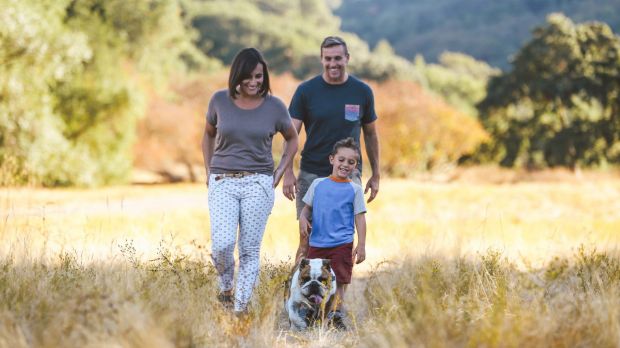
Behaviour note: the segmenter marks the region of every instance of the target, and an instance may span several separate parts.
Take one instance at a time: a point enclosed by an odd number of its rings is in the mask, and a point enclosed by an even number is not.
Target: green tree
[[[14,172],[8,175],[18,175],[27,173],[43,179],[48,178],[52,181],[66,181],[71,177],[72,165],[80,161],[80,154],[73,152],[71,144],[63,135],[64,126],[62,121],[55,112],[55,98],[49,86],[69,81],[82,70],[82,64],[92,58],[92,50],[88,45],[86,35],[66,28],[62,21],[64,7],[68,1],[51,1],[45,2],[13,0],[3,0],[0,12],[0,62],[0,113],[0,168],[6,163],[15,163]],[[26,176],[16,180],[27,180]]]
[[[479,104],[482,123],[495,140],[486,146],[487,153],[506,166],[570,166],[568,167],[603,165],[609,162],[618,163],[620,159],[620,122],[619,118],[620,64],[620,40],[606,24],[594,22],[576,25],[568,18],[560,14],[549,15],[547,24],[534,30],[533,37],[517,54],[510,72],[491,79],[486,98]]]
[[[319,54],[319,46],[324,37],[331,35],[340,35],[346,40],[351,54],[350,68],[353,73],[360,77],[375,80],[385,80],[393,77],[415,79],[415,71],[408,61],[396,55],[386,42],[378,45],[372,52],[367,44],[354,34],[342,32],[340,28],[340,20],[332,14],[332,10],[325,0],[250,0],[187,0],[185,3],[194,28],[200,33],[196,45],[208,56],[217,58],[227,64],[231,62],[234,56],[241,48],[251,46],[259,48],[264,54],[271,67],[277,72],[291,71],[297,78],[305,78],[320,71]]]
[[[442,53],[446,51],[462,52],[503,70],[509,68],[510,58],[528,39],[533,28],[544,24],[547,15],[554,12],[562,12],[577,22],[597,20],[607,23],[617,32],[620,28],[620,3],[616,0],[581,1],[577,0],[446,0],[424,1],[398,0],[342,0],[342,4],[334,11],[342,20],[342,30],[355,33],[372,46],[383,39],[388,40],[398,54],[408,59],[412,59],[417,55],[423,55],[430,63],[437,63]]]
[[[0,0],[0,59],[3,63],[0,67],[0,167],[5,163],[16,163],[14,172],[31,174],[45,185],[98,185],[125,181],[131,168],[136,121],[144,114],[146,93],[164,88],[171,75],[181,73],[188,67],[199,67],[208,61],[194,47],[178,2],[163,0],[127,1],[121,0]]]
[[[444,52],[439,59],[439,64],[427,64],[421,56],[416,57],[415,61],[415,68],[424,78],[424,85],[429,89],[443,97],[446,101],[468,115],[477,116],[477,112],[476,105],[483,100],[486,95],[486,89],[488,80],[493,76],[499,75],[500,71],[483,62],[461,53],[451,52]]]

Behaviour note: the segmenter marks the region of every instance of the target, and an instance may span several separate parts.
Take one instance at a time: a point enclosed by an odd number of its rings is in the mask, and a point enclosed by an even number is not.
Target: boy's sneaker
[[[330,311],[327,316],[328,321],[328,325],[340,331],[344,331],[348,329],[344,323],[344,317],[341,311],[337,310],[334,311]]]
[[[228,295],[223,293],[219,293],[217,297],[218,301],[223,305],[225,309],[232,309],[234,304],[233,299],[233,295]]]

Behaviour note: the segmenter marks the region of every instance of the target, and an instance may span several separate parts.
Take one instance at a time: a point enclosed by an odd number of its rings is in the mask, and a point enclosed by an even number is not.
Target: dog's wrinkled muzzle
[[[313,280],[304,285],[302,291],[310,303],[315,304],[320,304],[323,300],[323,295],[325,291],[324,287],[319,281]]]

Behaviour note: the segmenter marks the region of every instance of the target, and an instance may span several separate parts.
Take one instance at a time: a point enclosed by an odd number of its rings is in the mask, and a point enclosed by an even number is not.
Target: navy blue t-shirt
[[[315,77],[300,84],[295,93],[290,103],[289,110],[291,117],[302,121],[307,135],[305,144],[301,153],[301,170],[321,176],[329,176],[333,170],[328,157],[335,143],[340,140],[351,136],[359,143],[361,125],[371,123],[377,119],[374,107],[374,98],[371,88],[365,83],[350,74],[345,83],[338,85],[327,84],[321,75]],[[358,168],[361,172],[361,160]]]

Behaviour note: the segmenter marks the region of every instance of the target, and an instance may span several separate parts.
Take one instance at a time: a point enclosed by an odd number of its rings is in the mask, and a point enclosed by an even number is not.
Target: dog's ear
[[[309,260],[306,258],[302,258],[301,262],[300,263],[300,269],[305,267],[309,264]]]
[[[322,260],[323,266],[323,267],[327,269],[328,270],[332,269],[331,268],[331,260],[329,259],[324,259]]]

